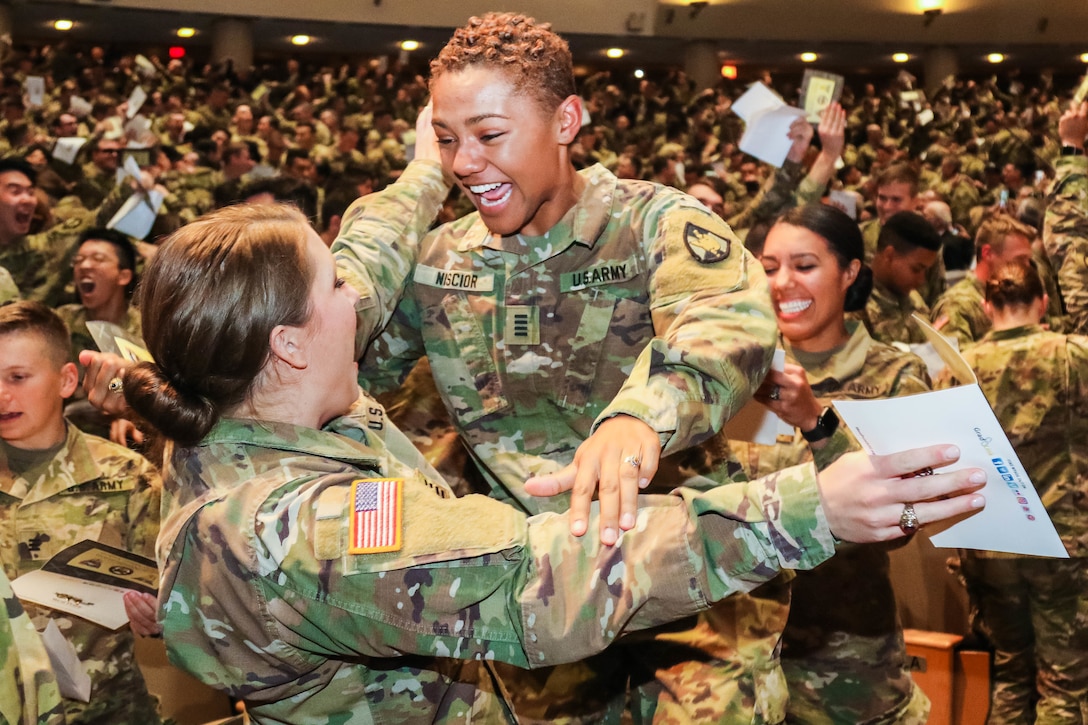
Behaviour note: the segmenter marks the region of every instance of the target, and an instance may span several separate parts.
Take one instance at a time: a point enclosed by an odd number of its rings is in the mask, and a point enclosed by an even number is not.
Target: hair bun
[[[214,404],[204,396],[174,384],[162,368],[154,363],[142,362],[127,371],[124,376],[124,392],[126,400],[133,410],[166,436],[184,447],[194,445],[204,438],[218,420],[219,412]]]

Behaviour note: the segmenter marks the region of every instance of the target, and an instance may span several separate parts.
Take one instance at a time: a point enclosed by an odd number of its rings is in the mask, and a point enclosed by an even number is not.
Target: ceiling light
[[[625,51],[621,48],[610,48],[605,51],[606,57],[613,59],[618,59],[624,57]]]
[[[907,53],[900,52],[892,54],[892,60],[897,63],[907,63],[910,59],[910,55]]]
[[[720,73],[723,78],[734,80],[737,78],[738,72],[737,66],[734,64],[723,64],[720,69]]]
[[[193,37],[196,33],[195,29],[190,27],[182,27],[177,29],[176,33],[177,37],[182,38],[189,38]]]
[[[401,50],[406,51],[413,51],[417,50],[420,46],[419,41],[409,39],[401,41],[400,46]]]
[[[644,76],[644,71],[641,69],[635,69],[633,73],[634,77],[637,79],[642,79]]]
[[[1079,56],[1081,63],[1088,63],[1088,53],[1084,53]]]
[[[291,37],[290,41],[293,45],[300,46],[308,45],[311,41],[311,36],[302,34]]]
[[[66,31],[71,30],[74,24],[72,20],[66,19],[57,19],[53,24],[54,28],[59,31]]]
[[[805,52],[800,55],[800,59],[802,62],[809,63],[815,62],[818,58],[817,54],[813,52]]]
[[[935,10],[940,10],[943,4],[943,0],[919,0],[918,4],[920,10],[924,11]]]
[[[993,64],[997,64],[1002,62],[1005,60],[1005,56],[1003,54],[994,52],[987,55],[987,61]]]

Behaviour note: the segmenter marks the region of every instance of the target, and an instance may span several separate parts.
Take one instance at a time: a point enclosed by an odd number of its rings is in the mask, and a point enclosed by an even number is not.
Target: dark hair
[[[25,175],[34,187],[37,183],[37,174],[33,167],[23,157],[8,156],[0,159],[0,174],[11,171],[16,171]]]
[[[907,254],[918,248],[922,248],[939,253],[941,246],[941,240],[935,229],[924,217],[917,213],[909,211],[902,211],[893,215],[882,225],[878,239],[877,246],[878,252],[890,246],[899,254]]]
[[[125,289],[126,297],[131,297],[136,287],[136,249],[130,239],[124,234],[113,229],[102,227],[95,227],[84,230],[79,236],[76,251],[86,241],[100,241],[105,242],[113,246],[118,257],[118,267],[123,270],[129,270],[133,272],[132,279]]]
[[[872,271],[864,262],[864,240],[856,222],[840,209],[829,205],[815,203],[792,209],[781,216],[774,224],[787,224],[805,229],[823,238],[842,269],[847,269],[855,259],[861,264],[854,280],[844,294],[844,311],[849,312],[864,309],[872,289]]]
[[[985,286],[985,296],[987,301],[997,309],[1030,305],[1034,300],[1043,298],[1044,292],[1042,282],[1034,263],[1029,260],[1017,259],[997,266],[992,272]]]
[[[903,183],[908,184],[911,190],[911,197],[917,194],[919,183],[919,177],[917,172],[911,165],[904,163],[897,163],[889,166],[885,169],[877,176],[876,185],[877,189],[884,187],[893,183]]]
[[[37,301],[20,300],[0,306],[0,337],[18,333],[33,333],[41,336],[49,349],[49,357],[60,366],[70,361],[71,343],[68,330],[64,322],[52,309]]]
[[[210,431],[221,415],[245,401],[269,357],[269,334],[276,325],[302,325],[310,317],[309,294],[313,273],[303,242],[310,227],[300,212],[288,205],[238,205],[220,209],[184,226],[168,237],[146,269],[140,293],[143,328],[148,348],[156,362],[139,364],[124,374],[125,399],[136,412],[180,445],[195,445]]]
[[[316,188],[307,181],[290,177],[279,176],[256,179],[242,186],[238,193],[239,201],[244,201],[260,194],[270,194],[276,202],[295,205],[313,224],[316,220],[318,211],[317,200],[318,196]]]
[[[466,25],[457,29],[452,37],[430,64],[431,86],[445,73],[460,71],[467,67],[478,65],[501,69],[514,78],[515,87],[536,97],[548,111],[554,110],[563,100],[576,93],[572,57],[567,43],[551,30],[550,23],[539,23],[533,18],[514,13],[488,13],[483,16],[470,18]]]

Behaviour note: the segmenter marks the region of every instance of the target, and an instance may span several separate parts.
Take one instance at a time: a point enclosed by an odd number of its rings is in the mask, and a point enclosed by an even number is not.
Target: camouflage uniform
[[[753,484],[724,486],[702,494],[681,488],[674,496],[642,498],[635,530],[625,533],[615,547],[601,546],[596,537],[570,537],[565,515],[546,514],[529,519],[512,507],[481,496],[453,497],[444,485],[421,474],[412,458],[403,463],[374,430],[376,418],[370,412],[336,419],[323,431],[270,422],[222,420],[197,448],[174,449],[167,478],[168,513],[158,545],[162,577],[160,616],[171,661],[206,683],[246,701],[249,716],[255,723],[514,722],[506,711],[478,708],[496,700],[476,691],[477,679],[464,679],[454,658],[495,660],[523,667],[543,667],[587,657],[623,634],[696,612],[708,603],[771,578],[784,565],[813,567],[833,552],[833,542],[819,508],[813,466],[800,466]],[[351,481],[376,475],[403,478],[399,549],[380,553],[351,553]]]
[[[937,328],[943,335],[957,339],[961,350],[978,340],[991,329],[992,323],[983,306],[985,299],[985,290],[984,285],[972,270],[965,277],[949,289],[938,301],[930,315],[935,324],[943,318],[947,320]]]
[[[360,383],[377,393],[392,390],[414,362],[426,353],[448,411],[495,497],[532,514],[569,509],[569,494],[538,500],[521,488],[528,477],[562,469],[599,422],[620,413],[635,416],[658,431],[665,457],[705,442],[747,399],[766,373],[776,326],[763,273],[721,219],[689,197],[669,188],[640,181],[620,181],[600,165],[581,172],[587,186],[579,202],[543,238],[494,237],[475,213],[444,226],[425,238],[414,273],[390,326],[379,336],[360,370]],[[709,653],[729,643],[704,643],[707,634],[679,631],[625,654],[627,662],[610,655],[592,664],[603,679],[583,682],[592,705],[546,679],[562,673],[526,677],[516,672],[519,715],[549,720],[557,716],[551,708],[563,695],[590,720],[619,718],[627,667],[642,657],[633,710],[642,717],[713,720],[738,707],[752,717],[752,692],[730,696],[738,666]],[[730,479],[718,444],[695,469],[719,482]],[[673,485],[684,476],[681,456],[664,459],[658,478]]]
[[[963,551],[963,573],[971,600],[972,626],[994,645],[990,723],[1085,723],[1088,698],[1088,666],[1083,657],[1088,645],[1088,469],[1083,451],[1088,435],[1088,338],[1078,335],[1061,335],[1035,325],[992,331],[964,354],[1031,479],[1071,558],[1066,560],[1026,557],[983,551]]]
[[[908,296],[899,296],[874,280],[873,288],[865,308],[860,312],[848,314],[850,318],[864,321],[871,336],[880,343],[891,344],[897,342],[910,344],[927,342],[924,334],[911,318],[912,314],[916,312],[924,318],[929,318],[929,311],[917,291],[912,290]]]
[[[95,214],[84,212],[46,231],[21,237],[8,245],[0,245],[0,266],[6,268],[19,289],[24,299],[39,301],[54,308],[67,300],[65,287],[71,280],[71,260],[78,248],[77,241],[79,233],[94,222]]]
[[[1043,242],[1047,253],[1058,274],[1058,281],[1067,314],[1067,330],[1079,334],[1088,334],[1088,159],[1083,156],[1065,156],[1055,162],[1056,176],[1047,197],[1048,202],[1044,220]]]
[[[772,622],[783,623],[781,659],[789,691],[788,722],[817,724],[898,723],[925,723],[928,715],[928,700],[911,679],[889,571],[888,545],[858,545],[845,548],[833,559],[811,571],[797,573],[790,586],[788,576],[780,576],[770,587],[788,589],[782,605],[761,628],[773,633]],[[824,404],[840,399],[877,399],[924,392],[930,388],[924,364],[918,357],[873,340],[859,322],[847,322],[850,338],[844,347],[831,356],[803,353],[783,341],[789,359],[802,365],[814,394]],[[769,446],[740,442],[731,442],[752,477],[814,459],[820,469],[857,444],[844,426],[840,426],[824,446],[812,450],[797,430],[792,441]],[[752,594],[763,596],[766,585]]]
[[[13,591],[6,575],[0,569],[0,723],[7,725],[64,725],[65,721],[61,698],[48,656],[37,632]]]
[[[87,310],[82,304],[70,304],[60,306],[55,310],[59,317],[65,322],[70,334],[72,345],[72,360],[76,361],[80,352],[84,350],[98,350],[98,346],[94,341],[87,327]],[[141,316],[137,308],[129,306],[127,310],[121,327],[138,338],[142,338]]]
[[[92,162],[82,165],[83,176],[81,180],[76,186],[75,193],[85,208],[92,209],[103,203],[117,185],[116,172],[106,172],[102,170]]]
[[[160,485],[157,471],[142,457],[102,439],[83,434],[69,424],[66,445],[53,459],[18,476],[10,471],[6,457],[0,451],[0,560],[10,579],[38,568],[61,550],[87,538],[152,557],[159,523]],[[127,626],[113,632],[78,617],[23,603],[40,632],[51,618],[73,645],[92,682],[90,703],[63,700],[69,723],[102,723],[140,725],[159,722],[156,703],[147,690],[133,654],[134,637]]]

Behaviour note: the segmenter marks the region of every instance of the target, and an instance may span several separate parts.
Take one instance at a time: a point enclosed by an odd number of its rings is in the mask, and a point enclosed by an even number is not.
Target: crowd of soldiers
[[[1011,261],[1032,258],[1048,293],[1046,319],[1050,331],[1084,333],[1088,322],[1084,275],[1085,197],[1088,192],[1084,119],[1062,116],[1068,91],[1044,75],[1029,87],[1018,79],[952,79],[922,94],[908,73],[880,83],[848,81],[840,101],[845,121],[835,132],[803,133],[783,165],[776,169],[739,151],[743,122],[729,109],[745,86],[728,82],[702,91],[680,70],[655,79],[635,80],[604,71],[578,79],[588,116],[570,151],[578,169],[600,164],[622,179],[645,179],[686,191],[726,220],[757,257],[771,223],[791,207],[822,200],[846,209],[861,227],[874,290],[865,308],[851,314],[880,342],[905,346],[925,341],[910,316],[919,312],[965,349],[990,331],[984,291],[992,271]],[[207,67],[128,54],[113,57],[97,47],[77,52],[64,45],[26,49],[4,61],[0,116],[0,303],[24,298],[55,308],[70,330],[72,357],[95,347],[86,322],[111,321],[139,339],[142,327],[132,299],[141,267],[155,254],[157,240],[213,209],[242,202],[287,201],[298,206],[330,246],[352,201],[396,181],[413,156],[415,119],[427,101],[427,79],[409,64],[381,58],[357,65],[303,65],[294,59],[257,68]],[[387,407],[443,474],[465,491],[475,486],[470,465],[420,365]],[[101,416],[76,395],[65,410],[80,428],[138,448],[146,434],[129,421]],[[161,201],[146,233],[134,238],[112,228],[130,197]],[[0,470],[0,507],[20,508],[25,493],[12,492],[12,471]],[[437,221],[452,221],[473,209],[455,187]],[[8,579],[25,572],[16,555],[28,530],[20,528],[12,555],[0,555]],[[150,552],[145,529],[158,518],[145,511],[124,525],[142,531],[141,548]],[[764,74],[762,81],[795,102],[794,87]],[[130,645],[104,669],[131,667]],[[14,603],[6,607],[23,639],[27,625]],[[27,78],[44,79],[45,95],[28,94]],[[831,147],[842,161],[829,168],[820,154]],[[115,693],[131,707],[131,685]],[[158,484],[140,480],[141,496]],[[70,707],[69,723],[84,715]]]

